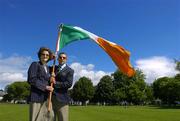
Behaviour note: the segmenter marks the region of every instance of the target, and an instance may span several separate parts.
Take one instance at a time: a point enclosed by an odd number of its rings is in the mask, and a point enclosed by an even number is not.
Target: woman
[[[47,62],[52,59],[49,57],[52,57],[52,53],[50,49],[45,47],[41,47],[39,50],[38,55],[39,61],[37,62],[32,62],[28,70],[28,82],[31,86],[30,95],[30,106],[29,115],[30,121],[49,121],[53,120],[53,112],[48,112],[47,107],[47,101],[49,92],[52,92],[53,90],[53,89],[49,84],[50,75],[49,68],[47,65]]]

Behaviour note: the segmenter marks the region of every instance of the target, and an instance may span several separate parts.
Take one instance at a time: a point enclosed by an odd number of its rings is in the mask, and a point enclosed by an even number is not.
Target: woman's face
[[[44,65],[45,62],[46,64],[49,59],[49,52],[48,51],[44,51],[41,53],[40,60]]]

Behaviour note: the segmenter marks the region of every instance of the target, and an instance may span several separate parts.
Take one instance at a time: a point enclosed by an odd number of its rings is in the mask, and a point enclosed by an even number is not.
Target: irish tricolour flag
[[[58,51],[64,47],[65,46],[72,42],[80,40],[89,39],[93,40],[96,43],[109,55],[117,66],[122,72],[130,77],[134,75],[135,72],[131,65],[129,60],[130,54],[130,52],[126,50],[122,47],[118,45],[117,44],[104,39],[88,31],[76,26],[72,26],[66,25],[61,24],[60,29],[60,30],[57,42],[56,51]]]

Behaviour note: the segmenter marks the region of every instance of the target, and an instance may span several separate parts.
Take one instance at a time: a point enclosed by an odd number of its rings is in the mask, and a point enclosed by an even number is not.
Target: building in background
[[[0,102],[3,98],[3,97],[6,93],[2,90],[0,90]]]

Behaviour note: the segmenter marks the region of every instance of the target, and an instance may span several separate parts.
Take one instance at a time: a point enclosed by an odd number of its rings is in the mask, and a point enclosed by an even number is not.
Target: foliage
[[[153,90],[153,86],[151,85],[146,85],[145,90],[146,99],[145,100],[147,104],[152,103],[153,99],[154,101]]]
[[[100,81],[96,87],[95,96],[98,102],[102,102],[100,103],[107,102],[105,103],[111,102],[114,89],[112,81],[112,78],[110,76],[106,75],[107,76],[103,76]]]
[[[162,100],[163,102],[163,103],[171,105],[171,104],[175,104],[175,100],[176,101],[180,100],[180,80],[179,80],[175,78],[163,77],[161,78],[160,78],[154,81],[153,86],[154,94],[155,98],[158,98]]]
[[[116,103],[120,103],[128,98],[127,97],[127,96],[124,88],[121,88],[117,89],[114,91],[112,99],[114,100],[112,101]]]
[[[135,104],[143,104],[146,99],[146,94],[145,92],[146,86],[144,73],[143,75],[142,71],[138,70],[136,70],[136,73],[132,79],[133,80],[132,84],[131,82],[128,88],[128,100],[129,102],[133,102]]]
[[[80,80],[76,82],[73,88],[72,97],[74,101],[79,101],[83,102],[84,105],[85,101],[87,101],[93,98],[94,94],[94,88],[92,83],[91,80],[85,77],[83,77],[79,79]]]
[[[125,88],[125,86],[129,85],[131,82],[131,80],[129,80],[128,76],[124,75],[123,73],[118,70],[112,74],[113,80],[113,86],[116,88],[114,89]]]
[[[175,79],[179,80],[180,82],[180,73],[175,75]]]
[[[118,103],[123,101],[127,101],[136,104],[140,104],[144,103],[144,102],[149,100],[151,98],[148,98],[147,94],[150,96],[152,92],[149,89],[148,94],[147,91],[149,88],[145,82],[145,75],[140,70],[136,70],[136,74],[132,77],[130,78],[125,75],[121,72],[117,70],[116,72],[112,74],[114,78],[113,82],[115,89],[113,96],[114,101]]]
[[[25,81],[23,82],[15,82],[11,84],[6,87],[7,89],[6,88],[7,92],[7,96],[6,94],[4,100],[26,100],[29,95],[30,91],[29,92],[30,88],[30,85]]]
[[[175,60],[177,61],[175,61],[176,65],[176,71],[177,69],[180,73],[180,61]]]

